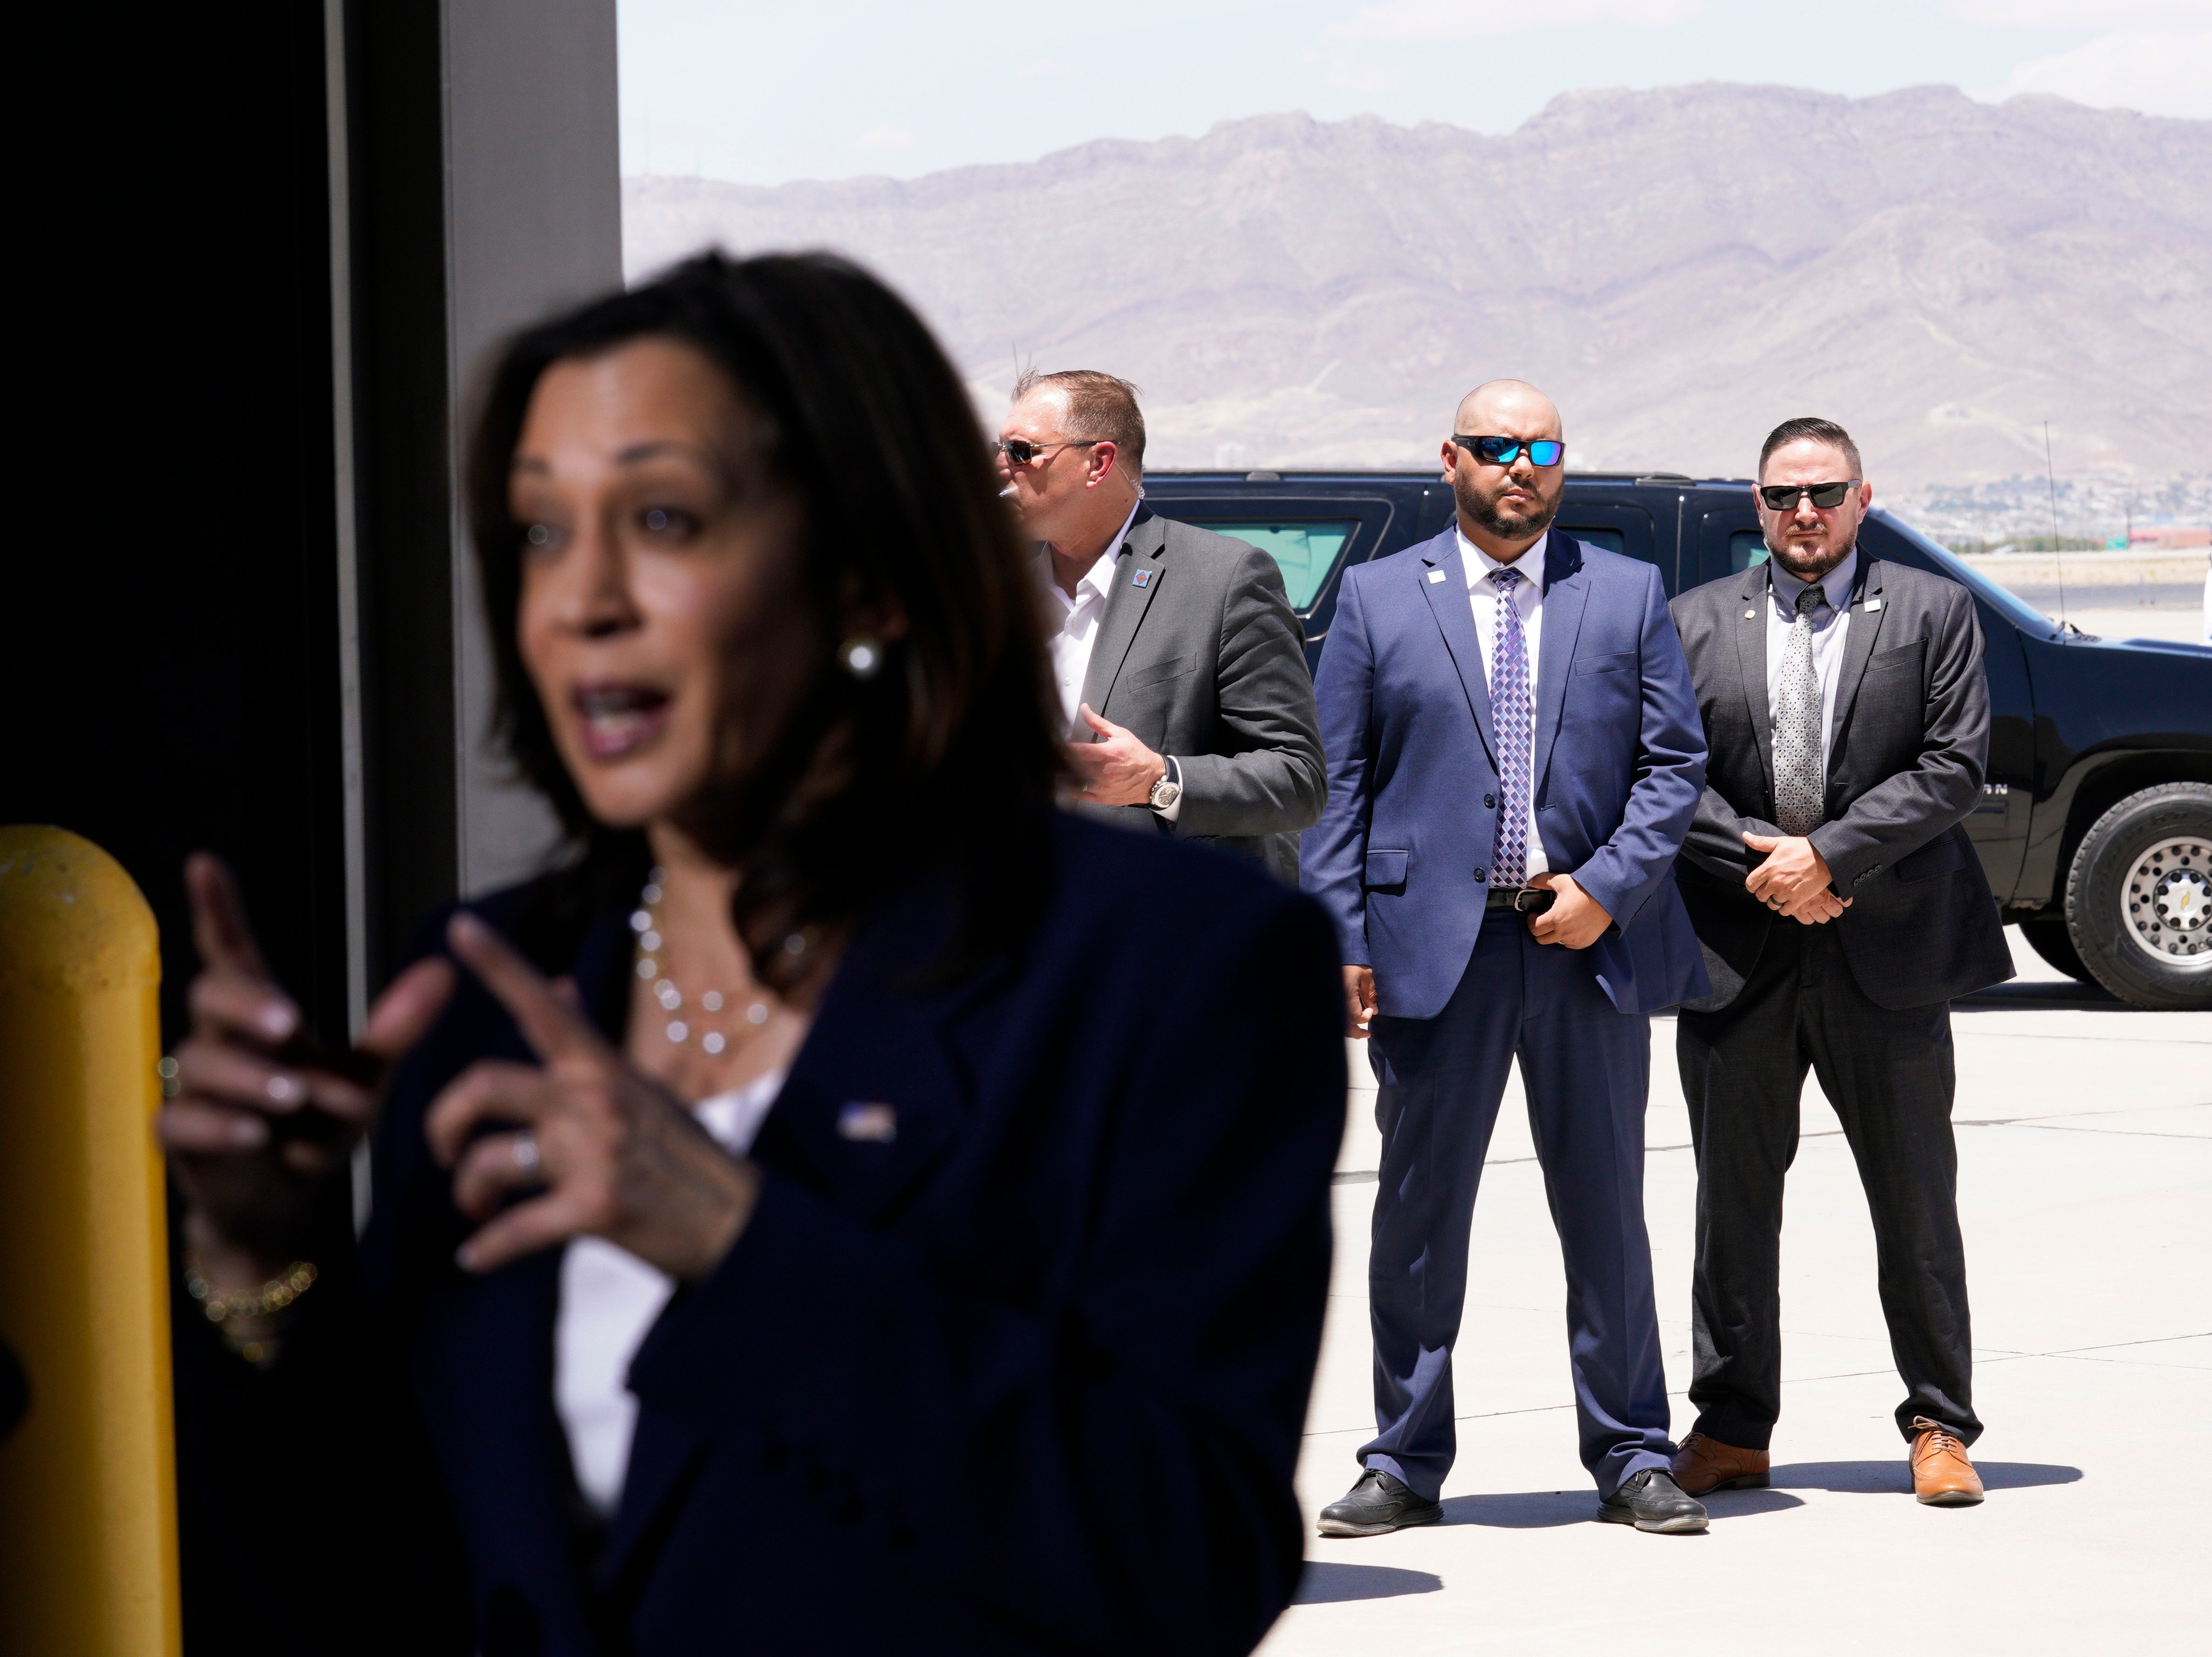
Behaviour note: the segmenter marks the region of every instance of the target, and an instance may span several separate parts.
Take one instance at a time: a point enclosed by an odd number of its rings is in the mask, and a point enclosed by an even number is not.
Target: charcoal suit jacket
[[[1312,678],[1304,659],[1303,634],[1273,558],[1246,543],[1154,515],[1141,506],[1119,554],[1085,679],[1082,698],[1104,719],[1130,730],[1156,752],[1176,758],[1184,789],[1177,819],[1170,825],[1146,805],[1093,810],[1145,832],[1167,831],[1257,860],[1290,884],[1297,881],[1297,835],[1320,814],[1326,783]]]
[[[1345,962],[1372,966],[1379,1011],[1393,1017],[1432,1018],[1443,1010],[1466,969],[1482,926],[1524,923],[1508,911],[1485,917],[1499,809],[1497,744],[1483,660],[1455,531],[1346,573],[1317,685],[1331,778],[1322,820],[1304,836],[1302,881],[1335,919]],[[1619,1012],[1649,1013],[1707,992],[1697,943],[1674,886],[1674,865],[1704,782],[1705,742],[1657,569],[1554,532],[1547,543],[1531,771],[1536,820],[1550,868],[1572,877],[1613,918],[1613,926],[1582,955]]]
[[[477,1059],[527,1057],[510,1017],[470,980],[397,1077],[375,1147],[375,1210],[356,1258],[333,1253],[275,1370],[216,1369],[216,1344],[188,1309],[185,1436],[222,1448],[209,1479],[237,1545],[215,1581],[228,1651],[473,1653],[483,1657],[668,1657],[693,1653],[1243,1654],[1259,1640],[1297,1586],[1303,1532],[1292,1485],[1328,1278],[1330,1172],[1342,1130],[1345,1078],[1335,945],[1316,907],[1259,871],[1173,842],[1041,811],[1030,834],[1050,875],[1043,912],[980,968],[949,986],[927,980],[951,930],[947,891],[924,881],[879,908],[854,937],[751,1154],[765,1176],[757,1211],[721,1266],[669,1303],[629,1372],[641,1408],[618,1514],[600,1531],[582,1510],[552,1392],[560,1248],[472,1278],[452,1260],[466,1228],[423,1141],[423,1113],[441,1086]],[[550,972],[569,972],[611,1037],[626,1008],[635,890],[571,920],[542,881],[474,905]],[[842,1132],[853,1102],[890,1107],[891,1134]],[[245,1620],[266,1615],[286,1632],[241,1643]]]
[[[1996,905],[1964,822],[1980,797],[1990,713],[1973,599],[1958,583],[1861,553],[1835,693],[1823,822],[1808,835],[1851,906],[1834,921],[1856,984],[1877,1005],[1899,1010],[1950,1000],[2014,975]],[[1706,782],[1683,853],[1680,883],[1715,990],[1692,1009],[1718,1010],[1737,996],[1776,927],[1796,927],[1749,895],[1743,882],[1765,857],[1743,844],[1745,831],[1775,837],[1772,742],[1766,654],[1770,573],[1763,563],[1681,594],[1671,606],[1690,666],[1711,753]]]

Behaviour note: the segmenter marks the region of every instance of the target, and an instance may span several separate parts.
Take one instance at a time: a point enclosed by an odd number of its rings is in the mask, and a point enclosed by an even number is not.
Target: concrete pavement
[[[1440,1527],[1358,1541],[1311,1537],[1311,1516],[1357,1477],[1354,1450],[1371,1432],[1364,1274],[1376,1147],[1370,1077],[1360,1049],[1336,1196],[1338,1250],[1331,1309],[1298,1482],[1310,1538],[1301,1596],[1260,1649],[1265,1657],[1352,1653],[1810,1653],[1968,1648],[2039,1653],[2191,1648],[2201,1642],[2212,1518],[2197,1489],[2212,1437],[2212,1013],[2146,1013],[2057,977],[2012,935],[2022,979],[1958,1008],[1960,1178],[1978,1350],[1977,1405],[1989,1428],[1974,1454],[1991,1494],[1978,1508],[1937,1510],[1914,1503],[1891,1412],[1899,1395],[1880,1313],[1865,1203],[1835,1117],[1808,1081],[1784,1235],[1785,1403],[1771,1490],[1717,1494],[1709,1535],[1665,1539],[1592,1522],[1595,1496],[1576,1456],[1559,1258],[1517,1092],[1506,1100],[1477,1206],[1468,1311],[1455,1363],[1461,1448]],[[1669,1019],[1656,1020],[1646,1194],[1676,1432],[1686,1431],[1693,1171]]]
[[[2203,612],[2200,605],[2183,606],[2143,606],[2113,609],[2069,607],[2067,618],[2085,633],[2112,640],[2147,639],[2194,643],[2205,643]]]

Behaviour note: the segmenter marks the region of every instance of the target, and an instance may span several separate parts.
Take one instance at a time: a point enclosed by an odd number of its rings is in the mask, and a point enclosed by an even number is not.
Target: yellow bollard
[[[58,828],[0,827],[0,1332],[28,1373],[29,1411],[0,1449],[0,1650],[13,1657],[172,1657],[180,1650],[164,1182],[150,1122],[159,1102],[158,944],[153,913],[128,874],[99,847]]]

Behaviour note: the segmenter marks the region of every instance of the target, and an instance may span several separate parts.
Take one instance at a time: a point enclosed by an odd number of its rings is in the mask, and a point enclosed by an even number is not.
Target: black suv
[[[1867,552],[1959,581],[1974,594],[1984,635],[1993,716],[1987,785],[1968,826],[2006,918],[2053,967],[2147,1008],[2212,1008],[2212,647],[2145,640],[2109,641],[2063,628],[1879,508],[1861,529]],[[1453,521],[1452,494],[1435,475],[1255,472],[1246,475],[1152,473],[1145,481],[1149,503],[1164,516],[1205,525],[1264,548],[1279,560],[1314,664],[1325,646],[1341,570],[1435,536]],[[1659,476],[1570,476],[1556,527],[1581,539],[1656,564],[1671,594],[1743,569],[1766,556],[1747,482]]]

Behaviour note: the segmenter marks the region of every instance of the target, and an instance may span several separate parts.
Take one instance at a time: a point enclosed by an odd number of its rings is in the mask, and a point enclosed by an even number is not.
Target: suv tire
[[[2096,821],[2081,841],[2069,867],[2064,906],[2067,932],[2080,957],[2095,980],[2120,998],[2146,1009],[2212,1009],[2212,784],[2174,783],[2148,788],[2122,799]]]
[[[2052,912],[2019,923],[2021,934],[2038,956],[2051,967],[2071,979],[2087,984],[2096,981],[2072,942],[2063,913]]]

